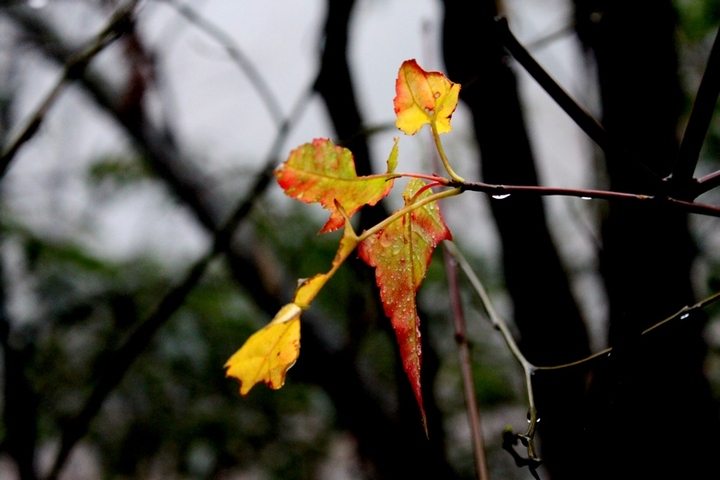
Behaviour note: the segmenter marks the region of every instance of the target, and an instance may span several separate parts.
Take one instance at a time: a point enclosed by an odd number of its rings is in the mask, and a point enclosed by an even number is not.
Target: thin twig
[[[573,34],[575,30],[575,26],[572,24],[567,24],[552,32],[534,40],[531,40],[526,43],[526,48],[529,50],[536,51],[546,47],[554,41]]]
[[[103,373],[80,412],[64,429],[61,446],[50,473],[46,480],[56,480],[75,444],[85,435],[92,420],[97,414],[108,395],[120,382],[134,362],[149,344],[154,334],[183,304],[187,296],[202,278],[207,267],[217,256],[230,248],[230,241],[243,220],[266,189],[272,177],[272,172],[283,145],[292,127],[299,118],[309,102],[313,90],[307,89],[292,111],[292,115],[281,126],[276,136],[262,171],[257,175],[250,193],[240,202],[222,228],[215,232],[212,249],[192,266],[183,280],[168,292],[149,316],[138,325],[103,368]]]
[[[679,188],[692,181],[695,169],[698,162],[701,149],[714,113],[720,90],[720,31],[718,31],[713,44],[705,71],[700,84],[680,147],[672,176],[673,183]],[[688,192],[693,199],[697,192]]]
[[[668,323],[677,319],[683,320],[688,318],[692,313],[705,307],[710,304],[720,300],[720,291],[690,306],[685,306],[675,313],[642,331],[640,335],[645,335]],[[614,348],[608,347],[585,358],[575,361],[560,365],[552,366],[537,366],[536,370],[557,370],[571,367],[583,364],[600,357],[605,356],[611,353]]]
[[[268,86],[268,82],[263,78],[259,71],[239,47],[230,35],[208,20],[195,10],[180,0],[160,0],[170,5],[174,8],[189,21],[210,36],[222,46],[230,57],[245,74],[260,98],[265,105],[276,126],[281,127],[285,121],[285,117],[280,102]]]
[[[92,59],[105,48],[116,40],[125,32],[132,21],[132,17],[138,0],[131,0],[115,11],[104,28],[77,54],[71,57],[64,66],[63,72],[60,78],[35,111],[26,122],[24,127],[0,157],[0,179],[5,173],[9,165],[21,147],[35,135],[48,112],[57,99],[67,83],[76,79],[82,75]]]
[[[474,388],[471,357],[464,312],[461,299],[458,279],[457,262],[448,249],[449,242],[445,242],[445,247],[443,251],[451,305],[454,319],[455,334],[463,383],[463,387],[468,418],[468,422],[470,427],[474,458],[479,480],[489,480],[482,429],[481,419]]]
[[[653,171],[638,159],[633,157],[628,151],[609,134],[599,122],[575,101],[542,67],[522,45],[513,34],[509,27],[507,19],[500,17],[496,21],[501,40],[504,46],[513,57],[538,83],[548,94],[591,139],[607,153],[613,153],[619,155],[623,158],[634,161],[643,167],[646,172],[653,178],[659,180]]]
[[[534,443],[534,436],[538,418],[534,397],[532,379],[534,373],[537,368],[523,355],[506,323],[495,309],[486,289],[468,262],[453,242],[445,242],[446,248],[456,260],[480,298],[483,305],[494,328],[500,332],[510,351],[520,365],[523,371],[528,400],[529,412],[529,424],[528,429],[524,435],[519,435],[526,445],[528,457],[533,463],[530,465],[538,465],[541,460],[538,456]]]
[[[459,188],[455,188],[450,190],[446,190],[438,193],[434,193],[415,202],[404,206],[404,207],[396,211],[391,215],[372,227],[362,232],[358,237],[358,244],[373,235],[382,230],[390,224],[407,214],[419,208],[442,199],[461,194],[462,190]]]
[[[534,443],[534,435],[538,419],[533,393],[532,378],[535,371],[544,370],[555,370],[573,367],[610,354],[613,348],[608,348],[580,360],[561,365],[551,366],[536,366],[527,361],[519,349],[506,324],[496,311],[485,288],[465,258],[452,242],[445,242],[446,248],[458,263],[469,280],[482,302],[494,327],[500,331],[511,352],[523,369],[525,382],[528,395],[529,413],[529,426],[526,434],[514,434],[513,436],[521,440],[527,449],[528,459],[521,459],[529,466],[533,475],[537,478],[535,470],[541,460],[537,455]],[[693,313],[720,299],[720,291],[690,306],[685,306],[672,315],[664,319],[643,331],[641,335],[645,335],[676,319],[685,320]]]
[[[459,183],[447,179],[447,185],[459,187],[465,190],[482,192],[497,198],[505,198],[512,194],[532,194],[546,196],[564,196],[580,198],[584,200],[597,199],[616,201],[664,202],[671,206],[676,207],[688,213],[692,213],[715,217],[720,217],[720,207],[663,196],[648,195],[592,189],[580,189],[517,185],[498,185],[479,182],[469,182]]]

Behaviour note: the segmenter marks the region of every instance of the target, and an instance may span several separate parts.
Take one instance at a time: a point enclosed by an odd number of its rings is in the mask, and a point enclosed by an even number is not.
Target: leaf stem
[[[451,177],[454,181],[464,183],[465,181],[463,178],[454,172],[444,151],[439,135],[436,124],[433,119],[430,123],[431,128],[433,137],[437,151],[444,166],[446,170]]]
[[[404,178],[416,178],[438,183],[444,186],[448,185],[453,182],[444,177],[441,177],[435,174],[408,173],[404,172],[395,172],[391,174],[394,178],[406,177]]]
[[[358,244],[386,227],[393,222],[405,215],[429,203],[460,194],[463,190],[460,188],[456,188],[433,194],[418,201],[405,206],[371,228],[358,235]]]

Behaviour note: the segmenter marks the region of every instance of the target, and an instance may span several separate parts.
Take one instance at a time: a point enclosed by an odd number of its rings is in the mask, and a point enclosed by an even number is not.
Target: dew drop
[[[581,198],[581,200],[583,200],[587,201],[592,199],[591,197],[584,196],[579,198]]]
[[[48,0],[28,0],[27,2],[28,6],[35,9],[39,9],[43,8],[48,5]]]
[[[426,106],[425,111],[428,114],[433,114],[434,112],[435,111],[431,108],[427,107]]]
[[[497,195],[492,195],[492,198],[495,199],[500,200],[508,198],[512,194],[499,194]]]
[[[436,98],[436,99],[440,97],[442,95],[438,92],[435,92],[434,94],[434,98]]]
[[[684,313],[684,314],[680,316],[681,321],[682,320],[686,319],[690,317],[690,313]]]

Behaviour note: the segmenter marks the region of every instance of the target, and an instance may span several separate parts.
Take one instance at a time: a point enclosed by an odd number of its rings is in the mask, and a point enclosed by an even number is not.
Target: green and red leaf
[[[421,364],[421,348],[419,324],[420,320],[417,313],[416,293],[424,278],[434,249],[441,241],[451,239],[451,234],[444,222],[436,202],[430,202],[404,215],[380,231],[361,242],[358,247],[360,257],[367,263],[376,268],[376,278],[385,312],[390,319],[396,334],[405,371],[410,381],[424,420],[425,416],[421,392],[420,370]],[[403,195],[407,206],[432,194],[429,188],[417,194],[426,184],[418,179],[411,179]]]
[[[305,203],[319,203],[332,214],[320,233],[336,230],[344,225],[344,219],[337,207],[336,202],[340,204],[349,217],[365,205],[374,205],[389,193],[393,185],[394,177],[391,172],[396,161],[391,157],[388,162],[389,172],[385,174],[357,177],[352,153],[346,148],[334,145],[329,139],[316,139],[311,143],[304,144],[291,152],[288,159],[275,172],[276,179],[287,195]],[[397,141],[393,150],[396,159]]]
[[[438,133],[448,133],[452,128],[450,122],[452,115],[457,107],[460,85],[452,82],[441,72],[432,71],[428,72],[421,68],[415,60],[406,60],[400,67],[396,83],[396,96],[394,100],[394,107],[397,118],[395,125],[407,135],[414,135],[423,125],[435,123]]]

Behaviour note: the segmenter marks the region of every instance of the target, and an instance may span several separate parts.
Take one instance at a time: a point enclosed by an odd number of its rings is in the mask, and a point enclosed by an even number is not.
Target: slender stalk
[[[697,180],[697,184],[695,187],[695,195],[699,196],[700,195],[711,190],[720,185],[720,171],[716,171],[706,175]]]
[[[707,306],[708,305],[720,300],[720,291],[690,306],[685,306],[675,313],[642,331],[640,335],[645,335],[670,322],[677,319],[686,319],[694,312]],[[552,366],[536,366],[535,370],[557,370],[577,366],[603,356],[607,355],[612,352],[613,348],[608,347],[585,358],[575,361],[560,365]]]
[[[474,388],[470,350],[470,345],[468,339],[464,312],[461,299],[458,279],[457,262],[448,249],[449,242],[444,242],[444,259],[449,287],[450,299],[454,320],[455,334],[463,383],[463,388],[469,424],[471,431],[471,437],[476,468],[479,480],[489,480],[482,429],[481,419]]]
[[[718,31],[711,50],[706,69],[703,75],[681,143],[672,177],[673,183],[681,185],[692,181],[695,169],[697,165],[701,149],[714,113],[720,90],[720,31]]]
[[[510,29],[506,18],[500,17],[496,22],[503,45],[512,56],[536,81],[541,87],[591,139],[607,153],[617,155],[628,160],[636,162],[653,179],[660,180],[655,172],[641,160],[631,155],[627,149],[605,130],[603,126],[571,97],[542,67],[516,38]]]
[[[444,151],[439,135],[436,124],[433,120],[430,123],[433,137],[436,148],[442,162],[446,170],[453,180],[464,184],[465,180],[454,172]]]
[[[546,196],[564,196],[581,198],[585,200],[596,199],[615,201],[628,201],[663,202],[681,209],[686,212],[715,217],[720,217],[720,207],[662,196],[649,195],[589,189],[579,189],[517,185],[497,185],[478,182],[449,182],[449,184],[466,190],[482,192],[497,197],[513,194],[532,194]]]
[[[446,248],[456,260],[480,298],[494,328],[500,332],[510,351],[522,368],[526,387],[530,415],[528,429],[524,435],[520,435],[527,445],[527,452],[529,460],[540,462],[534,443],[534,435],[538,419],[533,390],[532,377],[537,368],[524,357],[505,322],[495,309],[487,291],[470,265],[454,243],[446,241]]]
[[[524,357],[506,324],[495,309],[484,286],[462,254],[452,242],[446,242],[446,248],[458,263],[469,280],[482,302],[494,327],[500,331],[509,349],[523,369],[525,383],[528,397],[529,413],[529,424],[528,429],[524,435],[517,435],[517,438],[522,439],[527,449],[528,460],[535,462],[528,465],[535,465],[542,460],[537,455],[537,451],[534,444],[534,436],[538,421],[537,411],[535,405],[532,380],[535,371],[544,370],[556,370],[576,366],[609,354],[613,348],[608,348],[580,360],[561,365],[551,366],[535,366]],[[643,331],[642,336],[676,319],[686,319],[694,312],[720,299],[720,291],[691,306],[687,306]],[[532,474],[537,477],[535,470],[531,467]]]
[[[506,18],[500,17],[496,22],[503,45],[518,63],[523,67],[550,96],[575,122],[594,142],[604,150],[613,149],[622,149],[610,138],[602,125],[589,113],[583,108],[549,75],[515,37],[510,29]]]
[[[429,203],[460,194],[463,190],[459,188],[455,188],[453,189],[433,194],[418,201],[405,206],[374,226],[364,232],[358,236],[358,243],[360,243],[369,237],[382,230],[390,224],[405,215]]]

